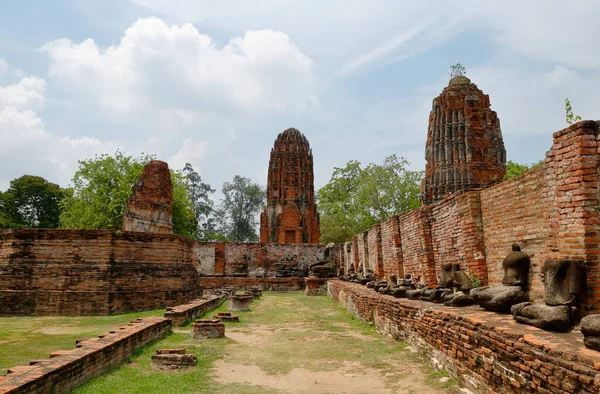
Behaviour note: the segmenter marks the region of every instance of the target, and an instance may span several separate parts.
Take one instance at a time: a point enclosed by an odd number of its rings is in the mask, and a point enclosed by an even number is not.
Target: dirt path
[[[355,320],[330,299],[323,297],[307,297],[301,294],[289,294],[267,293],[260,302],[253,304],[252,311],[241,316],[243,324],[227,326],[226,336],[232,340],[225,347],[225,357],[215,362],[210,374],[217,383],[250,385],[270,392],[299,393],[435,393],[455,391],[447,388],[454,382],[438,373],[433,373],[404,345],[376,333],[372,327]]]

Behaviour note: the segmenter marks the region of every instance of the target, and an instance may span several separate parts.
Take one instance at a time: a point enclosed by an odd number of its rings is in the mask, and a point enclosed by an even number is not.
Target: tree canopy
[[[0,228],[23,227],[30,227],[53,228],[58,227],[59,223],[60,208],[59,205],[65,195],[65,191],[58,185],[50,182],[40,176],[24,175],[11,181],[9,189],[5,192],[0,194]]]
[[[506,180],[523,175],[526,172],[532,169],[540,167],[544,163],[544,159],[530,165],[516,163],[511,161],[507,161],[506,166],[506,172],[504,178]]]
[[[224,182],[222,190],[223,198],[220,206],[216,213],[216,220],[219,222],[220,232],[225,235],[230,241],[237,242],[255,242],[259,240],[256,230],[258,224],[257,217],[265,202],[265,190],[259,185],[254,183],[248,178],[236,175],[231,182]]]
[[[422,171],[412,171],[408,169],[409,164],[407,159],[392,155],[385,158],[381,165],[372,163],[363,168],[359,161],[351,161],[343,168],[335,168],[330,181],[317,192],[318,208],[320,215],[321,237],[321,243],[342,242],[380,222],[387,221],[393,215],[399,214],[419,207],[419,195],[420,191],[419,182],[422,176]]]
[[[86,160],[79,161],[79,168],[72,179],[73,185],[67,197],[62,200],[61,207],[60,223],[62,227],[89,229],[107,228],[112,229],[121,229],[126,202],[132,192],[132,186],[139,178],[145,165],[156,157],[152,155],[142,155],[136,158],[117,150],[113,156],[105,154]],[[194,207],[188,188],[188,179],[181,172],[171,171],[171,177],[173,188],[173,221],[175,233],[191,237],[196,236],[197,222]]]

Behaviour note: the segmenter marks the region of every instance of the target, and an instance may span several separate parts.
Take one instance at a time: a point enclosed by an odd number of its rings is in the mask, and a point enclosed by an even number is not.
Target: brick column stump
[[[229,297],[228,310],[233,311],[249,311],[249,304],[253,301],[254,297],[250,295],[251,296],[245,295],[234,295]]]
[[[189,354],[185,354],[185,349],[159,349],[156,354],[151,357],[153,367],[161,369],[176,369],[189,367],[197,365],[197,356]]]
[[[218,319],[197,319],[192,325],[191,333],[192,339],[211,339],[224,337],[225,329],[225,325]]]
[[[323,296],[327,294],[327,278],[306,277],[305,280],[306,287],[305,288],[305,294],[308,296]]]
[[[233,315],[229,312],[218,312],[218,314],[213,316],[214,319],[218,319],[221,321],[235,322],[239,322],[239,316],[235,315]]]

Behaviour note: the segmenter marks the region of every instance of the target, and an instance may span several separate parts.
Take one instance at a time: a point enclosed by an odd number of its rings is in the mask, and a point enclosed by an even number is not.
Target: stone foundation
[[[354,315],[365,321],[374,323],[381,332],[406,341],[425,354],[426,358],[436,367],[443,367],[468,388],[479,393],[597,393],[600,386],[600,353],[584,348],[583,337],[579,332],[565,333],[555,333],[516,323],[510,315],[483,311],[477,306],[459,308],[443,306],[422,301],[398,299],[388,295],[382,295],[360,285],[331,279],[328,283],[328,293]]]
[[[167,307],[167,311],[165,312],[164,317],[171,319],[174,326],[179,326],[183,325],[188,321],[202,315],[206,312],[219,306],[228,298],[228,295],[225,293],[221,295],[209,295],[205,298],[195,300],[190,303],[173,307]]]
[[[248,311],[250,303],[253,301],[253,296],[241,295],[234,295],[229,298],[228,310],[233,311]]]
[[[223,323],[221,323],[219,319],[200,319],[195,321],[192,325],[191,332],[192,339],[211,339],[224,337],[225,331],[225,327]]]
[[[219,319],[220,321],[233,322],[239,322],[239,316],[235,315],[233,315],[229,312],[220,312],[216,315],[212,315],[214,319]]]
[[[258,287],[264,290],[273,291],[280,291],[287,292],[303,290],[305,286],[304,277],[276,278],[235,277],[223,276],[203,277],[205,276],[199,278],[200,286],[204,289],[215,289],[229,286],[238,289],[243,290],[249,287]]]
[[[189,367],[197,365],[197,356],[189,354],[185,354],[185,349],[159,349],[156,354],[151,356],[152,363],[152,367],[160,369],[177,369]]]
[[[306,286],[304,291],[307,296],[322,296],[327,294],[327,278],[320,278],[306,277],[305,282]]]
[[[119,364],[136,350],[144,346],[149,342],[167,334],[171,328],[171,321],[165,318],[155,317],[134,320],[129,324],[107,334],[91,339],[76,342],[76,348],[72,350],[52,352],[50,359],[33,361],[30,366],[22,366],[10,368],[6,376],[0,376],[0,393],[23,394],[39,394],[68,392],[75,387],[84,383],[93,377],[100,375]]]

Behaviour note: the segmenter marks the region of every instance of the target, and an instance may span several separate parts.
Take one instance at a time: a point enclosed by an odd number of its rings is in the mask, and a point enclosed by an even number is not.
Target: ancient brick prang
[[[305,136],[293,127],[279,134],[274,144],[270,157],[267,188],[267,205],[261,215],[260,241],[264,243],[307,243],[318,244],[320,235],[319,220],[314,199],[314,189],[313,158],[309,143]]]
[[[168,164],[162,161],[154,160],[146,165],[143,172],[138,181],[132,188],[132,194],[126,204],[126,211],[123,220],[123,231],[129,231],[149,232],[158,233],[173,233],[172,213],[173,199],[173,189]]]
[[[450,80],[449,84],[438,97],[434,99],[430,115],[426,147],[426,166],[425,175],[421,185],[422,204],[427,205],[440,200],[446,195],[486,187],[501,181],[505,173],[506,154],[502,137],[499,120],[495,112],[491,110],[489,97],[467,78],[463,76],[456,76]]]

